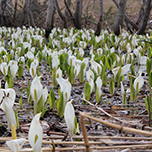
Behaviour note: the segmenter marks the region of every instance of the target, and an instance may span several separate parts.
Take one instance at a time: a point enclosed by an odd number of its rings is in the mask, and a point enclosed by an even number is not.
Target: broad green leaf
[[[90,95],[91,87],[88,82],[85,82],[84,93],[84,95],[87,101],[88,100],[90,99]]]
[[[58,101],[57,104],[57,111],[60,118],[63,117],[64,113],[65,106],[65,102],[63,96],[63,92],[60,92],[60,96]]]
[[[84,73],[85,63],[82,63],[80,69],[79,75],[78,75],[80,83],[83,83],[84,81]]]
[[[18,76],[20,79],[23,75],[23,65],[19,65],[18,68],[19,66],[18,71]]]
[[[151,96],[146,96],[145,101],[145,105],[148,113],[150,117],[150,120],[152,120],[152,100]]]
[[[43,104],[44,106],[43,99],[43,94],[40,99],[37,103],[37,109],[36,114],[42,112],[43,110]]]
[[[149,84],[152,88],[152,69],[149,73]]]
[[[49,94],[49,102],[50,106],[54,111],[55,107],[55,95],[52,89],[51,90]]]

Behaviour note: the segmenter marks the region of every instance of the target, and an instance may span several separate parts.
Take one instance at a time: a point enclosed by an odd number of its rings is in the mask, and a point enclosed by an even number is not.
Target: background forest
[[[105,0],[107,1],[101,0],[1,0],[0,9],[1,7],[0,16],[0,26],[12,27],[20,27],[24,25],[28,27],[30,26],[35,27],[39,27],[47,29],[49,34],[52,27],[59,27],[64,28],[75,27],[79,29],[82,28],[91,28],[96,29],[96,34],[99,35],[101,29],[108,29],[109,31],[113,30],[117,35],[120,33],[119,28],[122,27],[128,29],[132,33],[138,31],[137,34],[143,34],[146,28],[150,28],[151,26],[151,18],[150,14],[151,6],[151,0],[119,0],[121,1],[115,0]],[[48,34],[45,35],[48,37]],[[148,23],[148,27],[147,26]]]

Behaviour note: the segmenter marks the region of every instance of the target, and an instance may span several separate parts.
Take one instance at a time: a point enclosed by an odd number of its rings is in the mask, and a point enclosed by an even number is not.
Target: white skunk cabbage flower
[[[56,79],[58,83],[60,86],[60,92],[63,92],[63,97],[65,102],[67,102],[69,99],[71,95],[71,90],[72,86],[68,79],[65,79],[61,77]]]
[[[94,83],[93,79],[90,79],[89,82],[90,88],[91,86],[90,95],[93,91],[94,87]]]
[[[112,69],[112,74],[113,72],[114,78],[115,78],[119,70],[120,66],[119,66],[116,68]]]
[[[85,49],[87,45],[88,44],[84,41],[80,41],[79,44],[82,49]]]
[[[11,150],[13,152],[19,152],[21,149],[23,145],[26,141],[26,139],[22,138],[18,139],[12,140],[9,141],[6,141],[6,143]]]
[[[0,89],[0,107],[6,114],[8,124],[8,128],[11,129],[12,124],[14,124],[16,128],[16,120],[15,115],[13,109],[14,102],[15,100],[16,94],[14,89],[10,88],[11,89]]]
[[[34,101],[35,102],[37,103],[40,99],[42,95],[43,91],[43,88],[39,78],[36,76],[35,77],[32,82],[30,89],[30,91],[32,98]]]
[[[30,51],[29,50],[26,54],[26,57],[29,59],[34,60],[34,54]]]
[[[43,97],[43,103],[44,105],[46,101],[48,96],[48,90],[46,86],[43,90],[43,95],[42,93]]]
[[[8,66],[6,62],[3,62],[0,67],[1,67],[1,71],[5,77],[8,73]]]
[[[146,65],[146,64],[148,57],[144,56],[141,56],[140,59],[139,63],[140,61],[140,65]]]
[[[82,61],[83,64],[84,62],[85,66],[83,73],[85,73],[87,67],[89,62],[89,58],[84,58]]]
[[[80,69],[82,62],[82,61],[77,59],[76,61],[75,59],[74,71],[75,77],[78,76],[79,72],[80,74]]]
[[[81,57],[85,56],[84,55],[84,50],[81,48],[78,49]]]
[[[103,49],[102,48],[98,48],[97,51],[98,56],[101,56],[103,52]]]
[[[95,36],[95,40],[97,44],[98,43],[102,40],[102,36]]]
[[[28,135],[28,139],[30,144],[33,149],[33,152],[41,152],[42,139],[43,133],[42,128],[39,121],[41,114],[42,113],[39,113],[35,115],[31,123]]]
[[[57,69],[59,65],[60,61],[59,60],[58,55],[54,55],[52,61],[52,69],[55,69],[53,68]]]
[[[28,48],[29,51],[31,47],[31,44],[27,42],[22,42],[23,46],[24,49]]]
[[[121,69],[121,75],[119,76],[122,76],[128,73],[130,69],[131,64],[128,64],[124,65]]]
[[[121,58],[121,62],[124,66],[126,56],[124,53]]]
[[[134,81],[134,88],[136,91],[137,93],[139,91],[144,84],[144,80],[142,76],[139,74],[139,75]]]
[[[70,131],[70,132],[72,136],[74,130],[75,124],[75,113],[72,103],[73,100],[72,100],[68,102],[67,103],[65,107],[64,116],[65,121],[67,125],[67,127]]]
[[[101,73],[102,68],[101,65],[93,60],[89,61],[91,62],[91,69],[93,69],[97,74],[98,75],[102,74]]]
[[[36,72],[37,66],[35,63],[36,62],[32,62],[30,66],[30,67],[29,71],[32,78],[34,78],[36,76]]]
[[[95,80],[94,79],[94,74],[92,70],[90,68],[87,72],[86,70],[86,76],[88,83],[90,80],[91,79]]]
[[[11,60],[8,65],[9,66],[10,66],[11,77],[12,76],[14,78],[18,70],[18,65],[17,61]]]
[[[78,59],[73,55],[72,55],[68,57],[68,64],[72,66],[76,65],[75,64],[75,60]]]
[[[56,71],[56,78],[58,78],[62,77],[62,69],[61,71],[60,66]]]
[[[102,94],[101,88],[102,86],[102,81],[100,77],[98,77],[95,82],[96,84],[98,94],[98,98],[100,98]]]

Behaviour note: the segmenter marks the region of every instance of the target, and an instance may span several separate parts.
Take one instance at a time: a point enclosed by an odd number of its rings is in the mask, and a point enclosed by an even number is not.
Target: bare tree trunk
[[[138,31],[137,34],[144,34],[144,33],[146,29],[147,24],[149,17],[151,9],[151,0],[146,0],[145,9],[145,11],[143,19],[141,23]]]
[[[72,19],[74,26],[75,24],[75,19],[69,7],[70,7],[67,2],[68,1],[64,0],[64,3],[66,7],[66,11],[67,10],[69,14]]]
[[[35,24],[32,11],[31,10],[31,0],[26,0],[26,9],[28,22],[28,26],[32,26],[35,27]]]
[[[49,37],[49,33],[50,35],[52,28],[53,30],[53,25],[55,10],[55,4],[54,0],[49,0],[48,8],[46,20],[45,35],[46,39],[50,38]]]
[[[1,0],[1,9],[0,18],[0,22],[1,26],[4,25],[5,25],[5,15],[4,15],[7,4],[7,0]]]
[[[68,9],[66,7],[65,12],[65,16],[67,20],[70,16]],[[70,9],[71,4],[71,0],[67,0],[67,4]]]
[[[133,26],[134,29],[138,30],[138,26],[132,21],[128,18],[127,14],[125,12],[125,21],[129,23],[129,24]],[[112,0],[117,7],[118,9],[119,7],[119,5],[116,0]]]
[[[60,17],[63,21],[64,23],[64,28],[67,28],[67,22],[66,18],[62,13],[59,7],[58,0],[55,0],[57,10]]]
[[[26,10],[27,14],[28,26],[31,26],[30,17],[30,0],[26,0]]]
[[[14,9],[13,20],[15,24],[16,17],[17,7],[18,0],[15,0],[15,4]]]
[[[77,29],[81,29],[81,22],[82,8],[82,0],[76,0],[76,9],[74,17],[75,15],[75,26]]]
[[[99,0],[99,18],[96,31],[95,34],[95,35],[99,36],[102,28],[103,12],[103,0]]]
[[[126,4],[127,0],[119,0],[119,10],[118,11],[116,23],[114,33],[117,35],[121,34],[120,33],[120,27],[121,29],[123,25],[123,21],[125,14]]]
[[[138,17],[136,21],[136,23],[138,26],[140,22],[143,18],[144,12],[145,3],[145,0],[141,0],[141,7],[139,12]]]

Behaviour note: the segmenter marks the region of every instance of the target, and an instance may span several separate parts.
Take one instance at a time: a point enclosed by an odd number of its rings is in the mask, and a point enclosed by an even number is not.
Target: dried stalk
[[[82,130],[83,135],[85,143],[86,149],[87,152],[90,152],[89,139],[88,141],[87,133],[84,120],[82,114],[81,116],[81,111],[80,114],[80,119]]]
[[[94,107],[108,116],[118,121],[125,123],[126,122],[116,117],[114,117],[108,113],[100,107],[99,107],[96,105],[95,105],[83,98],[81,99],[86,102],[90,105]]]
[[[151,149],[152,147],[152,145],[151,144],[147,144],[145,145],[142,144],[138,145],[132,145],[116,146],[98,146],[90,147],[90,149],[103,150],[118,149],[127,149],[129,148],[130,150],[143,149],[141,150],[146,149]],[[68,151],[72,150],[76,151],[85,150],[85,147],[66,147],[64,148],[57,148],[54,150],[59,151]],[[31,152],[34,150],[31,148],[28,148],[20,150],[20,152]],[[52,151],[52,148],[42,148],[42,151],[44,152],[48,152]],[[0,151],[6,151],[10,152],[10,150],[5,148],[0,148]]]
[[[126,127],[122,125],[119,125],[105,121],[101,119],[97,118],[91,116],[86,114],[87,113],[81,112],[81,114],[82,116],[95,121],[105,125],[109,127],[115,128],[116,129],[121,130],[125,132],[129,132],[133,133],[138,134],[149,136],[152,136],[152,132],[145,131],[143,130],[137,129]]]

